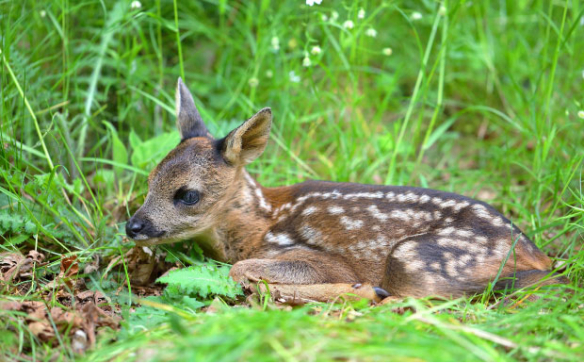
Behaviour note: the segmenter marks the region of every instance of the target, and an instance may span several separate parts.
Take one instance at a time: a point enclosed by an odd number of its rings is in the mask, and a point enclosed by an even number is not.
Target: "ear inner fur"
[[[225,140],[224,147],[224,157],[230,164],[240,164],[245,165],[250,163],[262,154],[268,141],[271,124],[271,110],[265,107],[236,129],[229,133]]]

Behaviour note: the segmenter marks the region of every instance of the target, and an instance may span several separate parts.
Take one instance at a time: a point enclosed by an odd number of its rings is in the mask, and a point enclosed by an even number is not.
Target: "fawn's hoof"
[[[386,298],[392,296],[387,291],[379,287],[375,287],[373,288],[377,296],[382,300]]]

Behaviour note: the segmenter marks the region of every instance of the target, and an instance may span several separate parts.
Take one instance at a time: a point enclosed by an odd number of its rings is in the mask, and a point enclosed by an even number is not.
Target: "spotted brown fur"
[[[265,108],[219,141],[208,134],[185,85],[179,80],[177,95],[178,124],[183,140],[155,169],[149,177],[149,192],[145,203],[127,223],[128,235],[144,246],[193,238],[213,258],[234,263],[231,274],[238,281],[263,279],[286,294],[298,293],[306,298],[317,296],[322,300],[332,299],[340,293],[354,293],[363,297],[382,296],[384,291],[394,296],[418,296],[436,295],[453,297],[481,292],[495,277],[504,261],[500,286],[512,284],[516,287],[535,282],[549,274],[551,262],[523,232],[488,204],[457,194],[419,188],[310,181],[286,187],[264,188],[245,171],[244,166],[259,156],[265,148],[271,124],[271,111]],[[177,198],[178,190],[195,190],[200,199],[192,206]]]

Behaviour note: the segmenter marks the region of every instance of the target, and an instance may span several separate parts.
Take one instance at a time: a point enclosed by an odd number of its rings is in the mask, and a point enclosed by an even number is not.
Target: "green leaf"
[[[220,295],[232,298],[242,294],[241,286],[233,281],[229,275],[229,266],[217,266],[213,264],[202,264],[192,266],[179,270],[169,272],[169,274],[158,279],[157,282],[162,283],[167,283],[168,287],[164,292],[170,296],[177,295],[200,296],[205,298],[210,295]]]
[[[178,132],[172,132],[170,133],[164,133],[154,138],[142,142],[134,146],[132,144],[133,152],[131,158],[132,165],[144,170],[149,169],[160,162],[180,141],[180,137]]]
[[[128,152],[125,146],[119,138],[117,132],[111,123],[104,121],[104,123],[108,128],[110,132],[112,139],[112,145],[113,161],[114,161],[120,164],[128,164]],[[114,171],[118,179],[120,178],[123,172],[123,167],[114,167]]]
[[[129,140],[132,150],[134,150],[143,142],[135,132],[134,129],[132,129],[129,136]]]
[[[426,142],[423,146],[423,149],[426,150],[430,148],[445,132],[449,129],[456,120],[458,118],[454,117],[445,122],[435,129]]]

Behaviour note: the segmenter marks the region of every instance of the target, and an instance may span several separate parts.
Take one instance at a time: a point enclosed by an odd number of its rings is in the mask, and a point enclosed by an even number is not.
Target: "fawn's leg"
[[[433,296],[454,297],[483,292],[489,282],[494,281],[498,273],[504,257],[501,253],[487,248],[474,250],[468,248],[469,244],[462,242],[458,239],[451,244],[439,243],[438,237],[430,235],[423,235],[407,239],[397,244],[389,254],[386,264],[386,270],[381,286],[393,296],[402,297],[408,296],[415,297]],[[533,263],[534,259],[517,256],[512,253],[504,267],[495,288],[499,289],[507,287],[519,288],[535,284],[550,272],[542,269]],[[566,279],[556,278],[541,284],[545,285],[555,283],[565,283]],[[509,252],[504,250],[505,255]]]
[[[386,297],[385,291],[367,284],[361,284],[355,272],[341,259],[316,252],[300,250],[294,250],[271,259],[251,259],[240,261],[233,265],[230,275],[234,280],[245,284],[246,280],[254,283],[262,280],[267,282],[271,292],[287,301],[331,301],[344,294],[354,294],[360,297],[375,300]],[[260,283],[260,289],[265,289]]]

